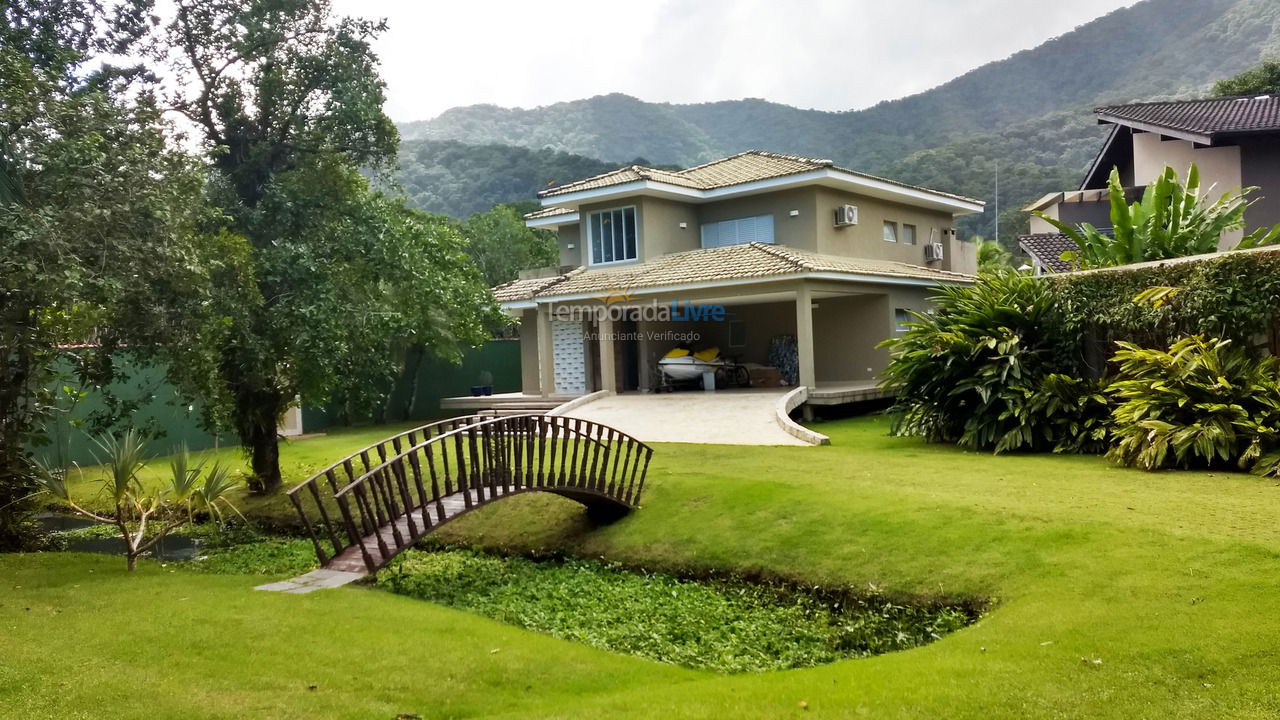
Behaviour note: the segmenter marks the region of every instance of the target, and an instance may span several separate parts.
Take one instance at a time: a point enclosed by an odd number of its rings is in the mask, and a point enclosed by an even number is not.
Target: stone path
[[[318,590],[336,588],[360,579],[365,575],[362,573],[325,569],[318,569],[288,580],[256,586],[255,590],[301,594],[309,593]]]
[[[645,442],[667,442],[746,445],[809,445],[784,431],[777,423],[776,405],[787,389],[733,389],[708,392],[699,390],[680,391],[672,393],[628,393],[603,397],[570,410],[565,415],[589,420],[613,427]]]

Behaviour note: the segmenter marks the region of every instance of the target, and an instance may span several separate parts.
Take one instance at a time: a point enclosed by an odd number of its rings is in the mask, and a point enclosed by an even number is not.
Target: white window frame
[[[894,221],[889,221],[887,220],[883,222],[882,231],[882,238],[884,242],[890,242],[897,243],[899,240],[899,224]],[[892,227],[893,235],[892,239],[884,236],[884,231]]]
[[[730,223],[735,223],[747,220],[756,220],[768,218],[769,226],[769,239],[766,244],[776,244],[776,221],[773,213],[765,213],[763,214],[739,217],[716,221],[705,222],[700,224],[700,246],[705,249],[711,247],[726,247],[733,246],[720,243],[713,245],[707,245],[707,227],[714,225],[718,226]],[[732,243],[734,245],[747,243]]]
[[[615,265],[638,262],[641,242],[640,231],[640,219],[637,205],[625,205],[592,211],[586,215],[586,227],[588,264],[592,266]],[[595,216],[627,210],[631,210],[635,221],[636,236],[635,240],[636,248],[636,253],[635,257],[618,260],[604,261],[598,261],[595,256],[594,247],[594,233],[592,220]]]
[[[909,329],[906,325],[917,320],[911,313],[910,309],[906,308],[895,308],[894,329],[895,334],[900,333],[904,333]]]

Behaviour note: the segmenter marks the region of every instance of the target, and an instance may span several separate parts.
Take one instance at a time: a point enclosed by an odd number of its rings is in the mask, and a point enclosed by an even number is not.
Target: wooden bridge
[[[541,415],[518,415],[504,417],[466,416],[433,423],[396,435],[355,453],[320,472],[287,492],[308,533],[321,564],[325,569],[372,574],[437,527],[473,509],[516,494],[535,491],[553,493],[579,502],[591,509],[622,515],[638,505],[652,451],[649,446],[610,427],[575,418]]]

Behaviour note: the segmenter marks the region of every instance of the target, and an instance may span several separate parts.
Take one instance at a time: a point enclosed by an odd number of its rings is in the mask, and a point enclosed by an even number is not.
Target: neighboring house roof
[[[1280,133],[1280,97],[1269,95],[1181,101],[1150,102],[1102,107],[1095,110],[1100,123],[1114,123],[1204,144],[1212,144],[1214,140],[1224,136],[1264,133]]]
[[[527,299],[560,283],[576,273],[582,272],[583,268],[577,268],[567,273],[545,277],[515,280],[499,285],[493,289],[496,298],[501,303],[523,300]]]
[[[1064,234],[1058,233],[1040,233],[1018,236],[1019,247],[1038,263],[1052,272],[1068,272],[1073,269],[1071,264],[1061,259],[1062,254],[1068,252],[1078,252],[1079,248],[1076,243]]]
[[[975,199],[887,179],[838,167],[829,159],[810,158],[756,150],[752,150],[683,170],[671,171],[635,165],[538,192],[538,196],[546,202],[553,198],[645,181],[687,191],[713,191],[752,183],[825,170],[841,174],[847,179],[861,180],[870,186],[885,185],[962,203],[959,209],[968,212],[980,212],[983,202]]]
[[[494,289],[500,302],[511,303],[546,298],[580,296],[652,288],[708,284],[816,273],[832,273],[873,279],[922,281],[926,284],[972,282],[973,276],[903,263],[822,255],[784,246],[761,243],[750,243],[664,255],[647,262],[592,269],[578,268],[543,286],[537,286],[531,281],[516,281]]]

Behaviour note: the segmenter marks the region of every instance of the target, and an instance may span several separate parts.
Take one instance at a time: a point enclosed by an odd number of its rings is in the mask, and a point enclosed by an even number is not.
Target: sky
[[[390,28],[376,43],[388,89],[387,113],[396,121],[425,120],[455,106],[483,103],[528,108],[619,91],[652,102],[689,103],[755,97],[800,107],[827,110],[856,109],[926,90],[983,64],[1035,46],[1134,0],[631,0],[333,0],[336,13],[386,19]]]

